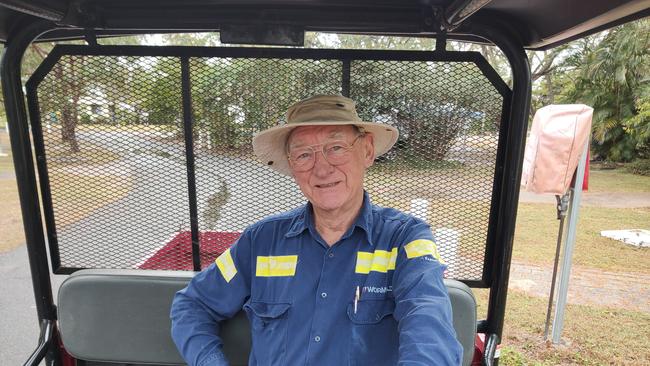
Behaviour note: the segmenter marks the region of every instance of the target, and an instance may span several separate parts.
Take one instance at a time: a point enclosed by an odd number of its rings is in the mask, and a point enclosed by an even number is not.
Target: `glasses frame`
[[[366,133],[358,133],[351,144],[344,140],[335,140],[323,143],[305,146],[304,148],[308,148],[312,150],[314,158],[311,160],[311,164],[307,164],[308,168],[304,169],[305,168],[296,169],[295,162],[291,159],[291,155],[289,150],[287,150],[287,157],[290,167],[294,170],[298,172],[303,172],[310,171],[315,166],[316,158],[316,153],[321,152],[324,158],[327,163],[333,166],[337,166],[342,165],[348,162],[349,160],[339,163],[335,164],[329,161],[326,153],[324,149],[325,145],[337,142],[343,142],[348,145],[345,149],[345,154],[349,153],[354,147],[357,141],[361,138],[366,136]],[[316,149],[317,145],[321,147],[320,149]]]

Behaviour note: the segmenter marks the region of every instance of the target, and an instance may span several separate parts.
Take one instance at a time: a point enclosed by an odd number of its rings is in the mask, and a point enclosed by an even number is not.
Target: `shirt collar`
[[[373,214],[373,206],[368,194],[364,189],[364,194],[363,201],[360,213],[357,218],[353,226],[361,228],[365,231],[367,240],[370,246],[374,246],[374,242],[372,240]]]
[[[364,190],[362,207],[359,214],[351,228],[344,234],[342,239],[349,237],[352,233],[355,227],[359,227],[365,231],[368,243],[372,246],[375,246],[371,238],[373,222],[373,213],[372,204],[368,193]],[[313,213],[311,203],[306,203],[298,212],[292,223],[289,231],[285,235],[287,238],[296,236],[309,229],[312,234],[316,232],[313,222]]]
[[[305,230],[308,229],[308,226],[311,221],[311,203],[307,203],[300,208],[294,218],[289,230],[285,235],[285,238],[294,237],[300,234]]]

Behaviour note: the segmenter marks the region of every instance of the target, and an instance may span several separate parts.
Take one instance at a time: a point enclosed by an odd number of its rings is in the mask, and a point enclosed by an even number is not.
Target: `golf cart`
[[[497,364],[503,327],[522,161],[530,104],[531,76],[525,50],[545,50],[598,31],[649,15],[648,0],[610,1],[512,0],[354,1],[149,1],[42,1],[0,0],[0,37],[5,45],[1,76],[40,329],[39,345],[25,364],[88,365],[183,364],[169,336],[169,308],[173,294],[229,247],[246,226],[264,217],[299,206],[304,199],[292,181],[254,160],[250,144],[253,134],[281,121],[283,112],[293,102],[315,94],[338,93],[355,99],[362,118],[392,124],[402,133],[394,151],[377,161],[368,173],[365,187],[375,203],[405,210],[430,222],[447,268],[446,282],[451,298],[457,335],[464,348],[463,364]],[[172,46],[112,45],[114,37],[147,34],[154,44],[158,33],[199,33],[221,38],[221,46]],[[242,312],[223,326],[224,350],[233,365],[246,364],[251,343],[247,320]],[[25,51],[34,41],[57,43],[27,80],[22,80],[21,65]],[[509,71],[499,73],[478,50],[458,51],[457,41],[498,48],[509,62]],[[477,317],[473,288],[489,289],[488,312]],[[50,274],[68,276],[55,295]]]

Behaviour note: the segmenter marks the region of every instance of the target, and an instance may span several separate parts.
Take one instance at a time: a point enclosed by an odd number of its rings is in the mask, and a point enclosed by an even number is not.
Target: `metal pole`
[[[564,320],[564,315],[567,299],[568,288],[571,269],[572,256],[575,245],[577,224],[583,184],[589,143],[587,142],[584,147],[576,173],[576,177],[568,213],[567,230],[567,234],[565,248],[562,260],[561,272],[558,291],[558,297],[553,324],[552,337],[553,344],[559,344]]]
[[[188,57],[181,57],[181,70],[182,78],[181,82],[182,90],[182,99],[185,141],[188,188],[190,216],[192,258],[193,268],[194,271],[201,271],[200,249],[199,242],[198,214],[196,188],[195,165],[193,139],[193,126],[191,87],[190,62]]]
[[[564,225],[567,212],[570,194],[570,190],[562,196],[556,195],[557,203],[557,210],[558,218],[560,221],[557,239],[553,270],[549,299],[547,309],[547,314],[545,324],[544,337],[545,341],[548,337],[548,333],[550,325],[550,319],[553,303],[555,286],[556,282],[560,251],[561,251],[561,244],[563,239]]]

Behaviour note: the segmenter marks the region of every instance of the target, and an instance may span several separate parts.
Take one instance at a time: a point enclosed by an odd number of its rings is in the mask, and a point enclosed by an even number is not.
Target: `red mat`
[[[191,231],[183,231],[175,234],[173,238],[162,248],[146,260],[143,264],[138,267],[141,269],[164,270],[193,270],[192,262],[191,235]],[[238,239],[241,234],[240,232],[218,232],[206,231],[199,234],[201,269],[205,268],[215,261],[216,258],[233,244]]]

